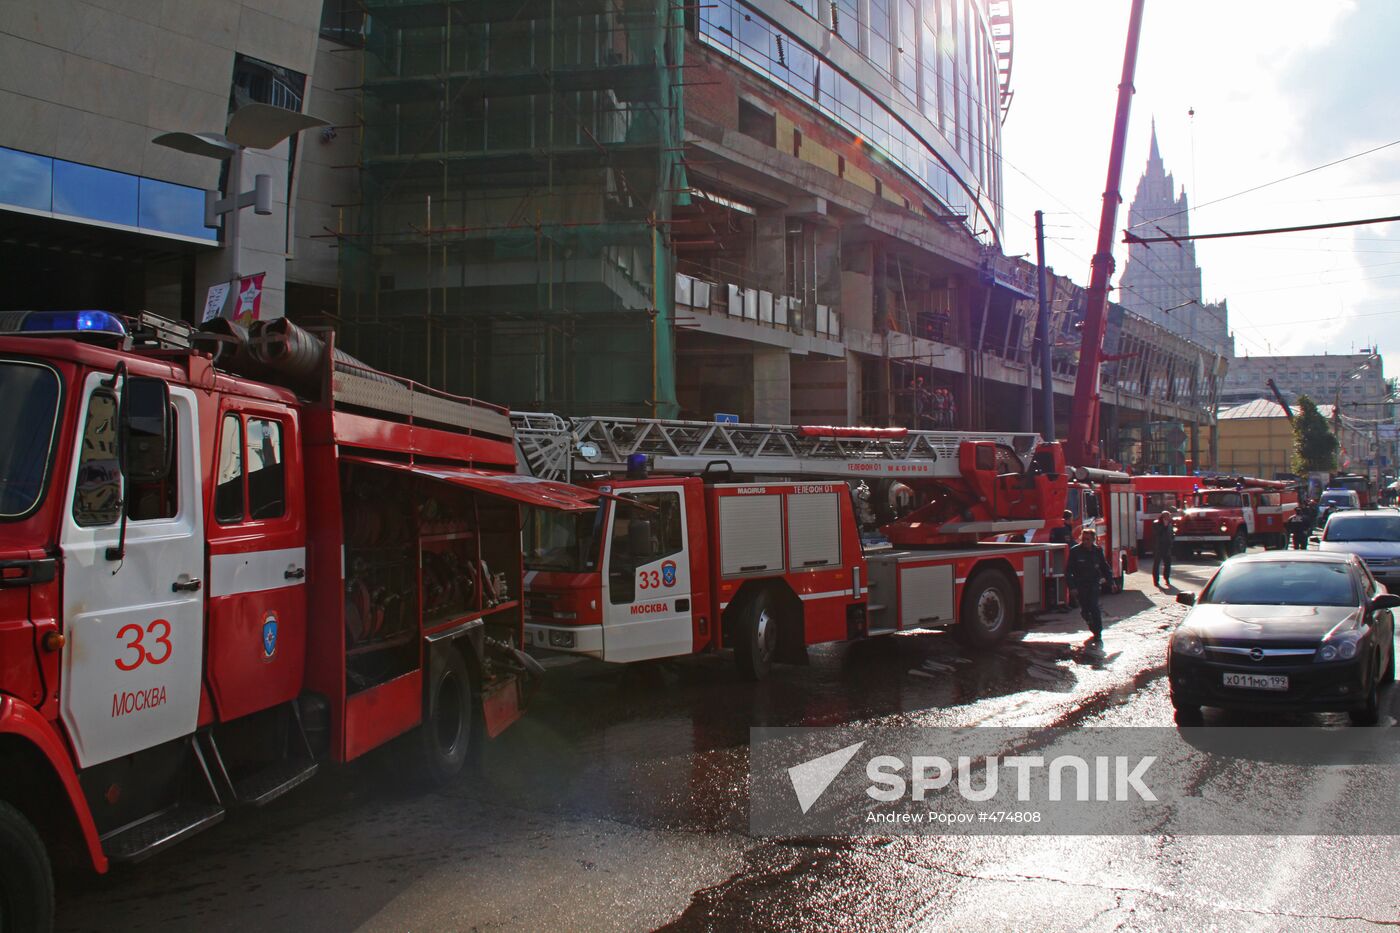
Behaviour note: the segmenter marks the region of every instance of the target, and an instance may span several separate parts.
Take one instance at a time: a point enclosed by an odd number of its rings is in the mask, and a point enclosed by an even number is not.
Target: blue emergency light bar
[[[23,316],[15,330],[27,334],[70,335],[78,336],[89,335],[95,336],[102,335],[123,338],[127,336],[126,326],[119,317],[109,312],[100,310],[82,310],[78,311],[36,311],[22,312]]]

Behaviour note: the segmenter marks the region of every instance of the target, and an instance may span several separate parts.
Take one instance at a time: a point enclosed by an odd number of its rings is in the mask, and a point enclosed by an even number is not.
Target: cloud
[[[1304,49],[1287,59],[1280,75],[1279,87],[1297,106],[1298,118],[1289,125],[1291,143],[1307,156],[1322,162],[1400,137],[1400,95],[1395,94],[1395,42],[1400,33],[1400,4],[1390,0],[1365,0],[1352,6],[1334,25],[1329,43]],[[1389,158],[1370,162],[1370,179],[1382,177],[1379,173],[1387,170],[1393,178],[1396,160]]]

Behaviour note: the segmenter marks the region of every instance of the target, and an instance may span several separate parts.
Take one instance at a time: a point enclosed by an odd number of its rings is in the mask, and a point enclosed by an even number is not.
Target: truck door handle
[[[293,568],[288,570],[284,574],[284,578],[290,580],[297,580],[304,579],[306,575],[306,572],[304,568]]]
[[[194,578],[183,581],[177,581],[173,583],[171,588],[173,592],[194,592],[200,590],[202,586],[202,581],[197,578]]]
[[[690,600],[687,598],[676,599],[675,608],[677,612],[689,611],[690,607]]]

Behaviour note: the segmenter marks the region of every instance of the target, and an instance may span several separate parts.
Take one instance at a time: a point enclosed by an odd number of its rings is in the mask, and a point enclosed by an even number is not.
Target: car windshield
[[[1347,514],[1335,516],[1327,525],[1324,540],[1331,542],[1389,542],[1400,543],[1400,515],[1386,515]]]
[[[1225,563],[1200,597],[1199,602],[1219,604],[1321,606],[1355,606],[1358,600],[1348,565],[1339,562],[1270,560],[1266,561],[1240,561]]]
[[[577,512],[566,512],[532,508],[527,509],[523,535],[525,567],[530,570],[583,573],[596,571],[598,554],[597,537],[600,509]]]
[[[1347,492],[1325,492],[1321,497],[1320,502],[1325,505],[1347,505],[1351,503],[1352,499],[1352,495]]]
[[[0,361],[0,398],[5,402],[0,408],[0,519],[16,518],[27,514],[35,508],[43,497],[57,426],[60,383],[57,373],[47,366],[16,361]]]

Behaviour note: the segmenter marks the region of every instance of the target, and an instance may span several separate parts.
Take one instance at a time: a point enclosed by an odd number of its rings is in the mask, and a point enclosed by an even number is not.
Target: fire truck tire
[[[47,931],[52,929],[54,910],[54,887],[51,867],[43,842],[31,823],[16,808],[0,800],[0,931]]]
[[[1232,556],[1245,553],[1248,546],[1248,539],[1244,529],[1240,529],[1235,533],[1230,542],[1228,550],[1228,556]]]
[[[443,784],[458,774],[466,762],[473,735],[473,694],[471,676],[462,656],[454,645],[447,643],[432,646],[428,652],[427,681],[423,722],[419,730],[419,744],[423,778],[431,785]]]
[[[954,631],[964,643],[974,647],[990,647],[1002,641],[1017,622],[1017,605],[1014,586],[1003,571],[987,569],[978,573],[965,585],[959,622]]]
[[[757,682],[765,679],[769,674],[778,649],[780,623],[778,602],[768,589],[759,589],[751,594],[741,607],[736,620],[734,654],[737,669],[741,679]]]

